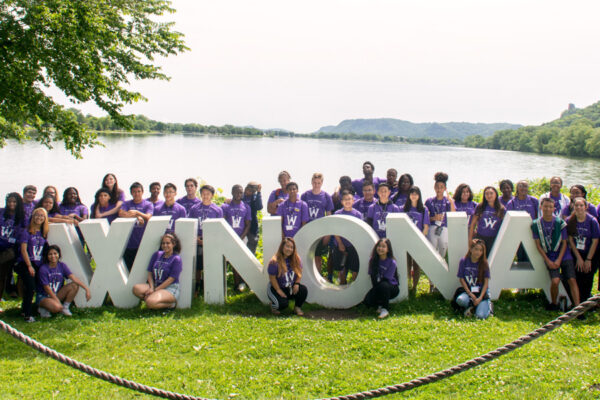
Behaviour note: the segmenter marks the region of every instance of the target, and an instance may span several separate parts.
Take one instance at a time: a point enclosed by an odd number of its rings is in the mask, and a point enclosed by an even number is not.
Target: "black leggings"
[[[24,262],[20,262],[17,267],[17,272],[19,276],[22,280],[24,285],[23,290],[23,299],[21,309],[25,317],[29,317],[32,316],[32,302],[34,295],[36,278],[37,274],[37,267],[34,265],[35,272],[36,276],[32,277],[29,272],[29,268],[27,266]]]
[[[11,247],[6,249],[0,250],[0,259],[5,260],[5,261],[0,262],[0,298],[2,298],[7,283],[10,283],[10,278],[12,273],[13,267],[15,260],[14,251]]]
[[[271,307],[273,310],[277,310],[281,311],[287,308],[291,299],[295,300],[295,307],[302,307],[306,299],[307,295],[307,287],[301,284],[300,283],[298,292],[296,294],[292,294],[292,288],[280,288],[286,295],[285,297],[280,296],[274,288],[269,284],[268,292],[268,296],[271,301]]]
[[[382,280],[375,285],[367,294],[364,300],[365,305],[371,307],[375,307],[380,306],[387,309],[389,306],[389,300],[395,298],[399,293],[399,289],[398,285],[392,285],[388,280]]]

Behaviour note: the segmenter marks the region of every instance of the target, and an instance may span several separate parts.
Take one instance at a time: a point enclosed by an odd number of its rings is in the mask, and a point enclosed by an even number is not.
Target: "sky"
[[[190,51],[157,61],[170,77],[170,81],[134,81],[131,88],[141,91],[149,101],[126,106],[124,112],[145,115],[154,120],[212,125],[252,126],[263,129],[286,129],[301,133],[313,132],[326,125],[335,125],[345,119],[364,118],[394,118],[417,122],[503,122],[537,125],[557,118],[570,102],[582,108],[600,100],[600,54],[598,50],[600,5],[599,1],[425,0],[416,1],[366,0],[304,0],[300,1],[272,0],[173,0],[173,7],[178,11],[166,18],[176,22],[176,30],[183,33]],[[83,112],[99,116],[105,114],[92,104],[77,104]],[[64,105],[69,104],[65,98],[53,91],[55,98]]]

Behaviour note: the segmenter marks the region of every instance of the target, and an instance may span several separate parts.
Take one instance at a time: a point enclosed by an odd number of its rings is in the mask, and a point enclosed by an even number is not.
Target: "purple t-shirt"
[[[43,295],[47,294],[44,289],[47,284],[55,295],[62,288],[65,279],[67,279],[72,273],[66,264],[59,261],[54,269],[47,264],[43,264],[38,271],[37,280],[37,292]]]
[[[69,205],[61,204],[59,207],[59,211],[60,215],[67,216],[74,214],[82,218],[86,217],[89,215],[89,211],[87,207],[84,205],[80,203],[81,204],[75,204]]]
[[[430,213],[430,219],[437,214],[444,214],[441,226],[446,227],[447,225],[447,220],[446,213],[451,211],[451,205],[448,199],[444,197],[440,200],[436,197],[432,197],[426,200],[425,205],[428,209]]]
[[[594,217],[587,213],[583,222],[576,222],[577,236],[573,237],[575,244],[577,248],[580,253],[587,254],[590,248],[592,243],[592,239],[596,238],[600,238],[600,229],[598,221]],[[571,218],[577,218],[573,214],[568,220]]]
[[[308,206],[309,218],[310,221],[320,218],[324,217],[326,212],[332,212],[334,207],[331,196],[327,192],[322,191],[318,194],[314,194],[311,189],[301,195],[301,200],[305,202]]]
[[[21,226],[15,226],[15,222],[14,215],[6,217],[5,219],[4,214],[5,209],[0,208],[0,249],[5,249],[15,247],[19,238],[21,234],[21,231],[24,227],[22,223]]]
[[[304,201],[298,200],[293,203],[288,199],[278,205],[277,214],[282,217],[282,228],[285,237],[294,237],[294,236],[302,226],[303,223],[309,222],[308,206]]]
[[[383,206],[377,202],[369,207],[367,214],[367,218],[372,219],[372,226],[380,238],[386,237],[386,218],[389,212],[390,213],[400,212],[400,209],[393,203],[389,202]]]
[[[35,200],[30,203],[27,203],[23,202],[23,205],[25,217],[25,221],[26,225],[28,225],[31,218],[32,213],[36,206]]]
[[[281,289],[288,288],[292,287],[295,282],[296,278],[296,274],[290,266],[290,262],[289,259],[285,259],[286,263],[287,271],[286,273],[282,274],[282,276],[278,276],[278,266],[277,261],[271,260],[268,266],[268,274],[276,277],[278,284]]]
[[[469,217],[469,222],[471,217],[474,213],[476,206],[477,208],[477,203],[474,201],[469,201],[465,203],[461,202],[455,202],[455,208],[457,212],[461,211],[466,213]]]
[[[598,215],[596,207],[591,203],[587,203],[587,208],[586,212],[592,216],[598,219]],[[564,220],[566,221],[567,219],[571,214],[575,210],[570,210],[570,205],[568,205],[562,208],[561,214]]]
[[[352,185],[354,192],[358,194],[362,194],[363,190],[363,185],[365,180],[364,176],[363,178],[353,180]],[[377,193],[377,191],[379,184],[387,181],[387,179],[383,178],[375,177],[375,176],[371,179],[373,179],[374,189],[375,187],[375,193]]]
[[[480,236],[489,237],[494,237],[498,234],[502,221],[502,219],[498,217],[494,208],[488,204],[487,204],[482,214],[480,215],[477,226],[477,232]]]
[[[379,267],[378,276],[376,277],[377,283],[384,279],[386,279],[390,284],[394,285],[398,285],[398,282],[396,276],[397,265],[395,259],[391,258],[392,257],[388,257],[384,260],[379,260]],[[373,276],[373,271],[369,270],[369,274]]]
[[[465,280],[468,286],[472,288],[476,287],[480,289],[475,292],[480,291],[483,285],[477,283],[479,272],[479,262],[472,262],[471,257],[464,257],[460,259],[457,277]],[[484,278],[490,278],[489,269],[484,273]]]
[[[426,206],[423,212],[419,212],[416,207],[411,207],[407,214],[420,231],[423,231],[425,225],[430,225],[429,212]],[[402,208],[400,212],[404,212]]]
[[[27,244],[27,253],[31,262],[33,267],[39,267],[42,263],[43,250],[48,241],[42,236],[41,231],[37,231],[33,234],[30,234],[27,229],[22,229],[19,241],[20,244],[25,243]],[[21,255],[19,251],[19,261],[24,261]]]
[[[353,208],[357,210],[362,214],[363,218],[363,220],[366,220],[368,210],[371,205],[375,204],[376,200],[374,198],[372,201],[368,202],[363,198],[359,198],[361,199],[356,200],[353,205]]]
[[[189,218],[198,218],[198,237],[202,237],[203,234],[202,229],[203,222],[208,219],[223,218],[223,211],[220,207],[213,203],[206,205],[199,203],[190,209]]]
[[[175,228],[174,224],[177,219],[186,217],[186,212],[185,208],[175,201],[172,206],[167,206],[164,202],[158,206],[155,205],[153,215],[156,216],[171,216],[170,222],[166,232],[173,233]]]
[[[195,197],[192,199],[190,199],[186,196],[185,196],[175,201],[178,203],[183,206],[186,210],[186,215],[190,216],[189,215],[189,213],[192,207],[202,202],[199,198]]]
[[[512,196],[507,200],[505,200],[501,195],[499,198],[500,203],[506,208],[508,203],[512,200],[515,198]]]
[[[148,201],[153,204],[154,207],[155,209],[163,204],[165,202],[162,200],[158,200],[154,203],[152,203],[150,196],[149,198],[145,199]]]
[[[160,250],[153,254],[148,266],[147,271],[152,273],[154,282],[154,288],[158,287],[170,277],[174,278],[174,283],[179,283],[179,277],[182,270],[182,260],[178,254],[173,254],[167,258],[163,258],[164,251]]]
[[[408,199],[408,195],[406,194],[400,193],[402,194],[398,194],[397,198],[396,198],[394,203],[402,210],[405,204]]]
[[[249,225],[252,219],[251,210],[250,206],[243,201],[236,205],[233,201],[229,204],[225,203],[222,206],[222,210],[223,216],[239,237],[241,236],[245,229],[247,224]]]
[[[393,187],[393,186],[391,187],[390,198],[392,198],[397,194],[399,190],[398,186]]]
[[[144,214],[148,214],[153,215],[154,207],[150,201],[144,200],[137,204],[132,200],[124,202],[121,208],[122,210],[127,211],[137,210]],[[128,243],[127,248],[132,249],[139,248],[147,223],[141,224],[137,221],[133,229]]]
[[[346,215],[353,216],[357,218],[362,220],[363,216],[361,212],[353,208],[351,211],[347,211],[343,209],[341,209],[335,212],[335,215]],[[342,236],[342,241],[345,247],[352,247],[352,244],[347,240],[343,237]]]
[[[544,220],[543,217],[541,220],[543,233],[546,238],[546,243],[551,243],[552,234],[554,230],[554,221],[556,217],[553,217],[553,220],[549,222]],[[559,255],[560,251],[560,246],[557,252],[551,250],[546,253],[547,257],[552,261],[556,261]],[[567,245],[562,261],[572,259],[572,256]],[[567,240],[567,232],[566,227],[561,230],[561,240]],[[533,239],[540,239],[539,235],[534,231],[532,230]]]
[[[272,191],[270,195],[269,196],[267,204],[269,204],[279,199],[282,199],[287,200],[288,196],[287,192],[284,190],[280,188],[277,189]],[[273,215],[277,215],[277,212],[276,214]]]
[[[527,211],[530,215],[533,221],[538,217],[539,207],[539,200],[532,196],[528,195],[525,199],[521,200],[517,197],[515,197],[505,206],[507,210],[523,211]]]

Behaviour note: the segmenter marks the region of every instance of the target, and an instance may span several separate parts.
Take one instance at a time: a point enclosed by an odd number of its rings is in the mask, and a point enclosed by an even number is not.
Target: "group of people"
[[[386,238],[386,217],[391,213],[405,212],[441,256],[445,258],[448,245],[447,212],[463,211],[469,216],[468,253],[461,259],[458,275],[461,285],[456,294],[454,303],[465,310],[465,314],[485,318],[492,312],[488,292],[490,274],[486,256],[491,249],[507,210],[527,211],[532,219],[532,235],[551,276],[551,300],[547,309],[558,309],[558,284],[563,281],[574,305],[591,296],[592,284],[600,259],[596,251],[600,235],[597,207],[586,200],[586,189],[580,185],[572,185],[569,197],[561,193],[562,179],[554,176],[550,181],[551,190],[538,199],[530,195],[527,181],[519,181],[515,188],[510,180],[500,181],[499,190],[492,186],[485,187],[481,203],[473,202],[473,192],[468,184],[460,183],[451,197],[447,188],[448,174],[441,172],[433,174],[435,196],[424,200],[411,175],[406,173],[399,176],[395,169],[389,169],[385,178],[376,178],[374,165],[367,160],[363,165],[363,177],[357,180],[343,175],[332,195],[322,190],[324,176],[320,173],[313,174],[310,189],[300,194],[299,187],[286,170],[278,174],[279,188],[271,192],[267,201],[267,212],[282,218],[282,243],[268,265],[269,280],[268,291],[273,313],[277,314],[288,307],[289,300],[294,299],[296,314],[302,315],[302,306],[307,296],[307,289],[301,282],[302,268],[293,238],[303,225],[328,215],[346,215],[364,220],[381,237],[372,251],[368,269],[373,285],[365,299],[365,304],[377,307],[380,319],[388,316],[389,300],[398,295],[398,274],[391,244]],[[134,286],[133,292],[151,308],[173,308],[179,297],[179,275],[181,271],[180,244],[174,232],[177,219],[186,217],[198,219],[196,280],[197,290],[201,291],[203,266],[203,221],[214,218],[224,218],[252,252],[256,252],[259,231],[258,214],[263,208],[261,184],[252,181],[245,186],[233,185],[230,198],[219,206],[212,201],[216,190],[210,185],[199,186],[195,178],[187,178],[184,183],[186,195],[177,199],[176,184],[154,182],[149,185],[150,197],[144,198],[144,186],[136,181],[129,188],[131,199],[127,201],[114,173],[104,177],[89,209],[81,202],[77,188],[65,188],[60,202],[56,187],[47,186],[38,200],[36,187],[29,185],[24,187],[22,196],[15,192],[7,194],[5,208],[0,209],[0,298],[5,289],[15,291],[10,279],[14,268],[22,282],[22,313],[26,320],[33,320],[32,309],[33,292],[37,291],[36,303],[42,317],[57,311],[69,316],[69,306],[80,287],[90,296],[89,289],[60,262],[60,249],[47,243],[48,223],[67,223],[75,225],[88,218],[106,218],[110,224],[117,216],[137,219],[123,258],[128,268],[132,267],[147,222],[153,216],[170,216],[170,222],[158,251],[153,255],[149,266],[147,283]],[[327,255],[327,279],[343,285],[355,279],[359,270],[359,257],[353,245],[343,237],[333,235],[321,239],[314,255],[319,269]],[[420,278],[420,267],[409,256],[408,271],[415,292]],[[234,288],[245,291],[245,283],[234,269]],[[527,254],[521,247],[515,256],[518,262],[528,262]],[[72,280],[68,285],[63,285],[60,277]]]

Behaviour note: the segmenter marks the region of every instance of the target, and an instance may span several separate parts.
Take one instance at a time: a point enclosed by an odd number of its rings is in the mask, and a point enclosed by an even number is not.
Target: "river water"
[[[299,185],[301,192],[310,189],[310,179],[313,172],[321,172],[325,175],[324,190],[332,192],[340,175],[350,175],[353,179],[362,177],[362,163],[369,159],[375,166],[375,175],[385,177],[387,168],[396,168],[400,173],[409,172],[426,197],[433,195],[433,176],[436,171],[446,171],[449,175],[448,188],[452,191],[461,182],[469,183],[475,191],[505,178],[513,180],[557,175],[562,177],[566,185],[578,183],[597,184],[600,173],[600,160],[571,158],[504,151],[428,145],[309,139],[305,138],[259,138],[186,135],[123,136],[100,137],[105,146],[84,150],[82,160],[75,159],[58,144],[53,151],[34,143],[19,144],[9,141],[6,147],[0,150],[0,207],[4,207],[4,196],[11,191],[21,192],[23,185],[32,184],[38,186],[38,196],[45,185],[57,186],[61,198],[63,189],[69,186],[77,187],[85,204],[90,205],[104,175],[108,172],[114,173],[128,196],[129,186],[134,181],[142,182],[147,193],[149,183],[153,181],[176,183],[179,197],[185,194],[183,184],[186,177],[193,177],[222,189],[228,196],[234,183],[244,184],[252,180],[262,183],[264,197],[278,186],[277,173],[285,168]]]

